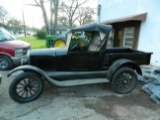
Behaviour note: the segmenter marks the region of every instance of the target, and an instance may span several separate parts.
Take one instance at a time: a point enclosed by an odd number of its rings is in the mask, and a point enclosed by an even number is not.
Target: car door
[[[72,51],[74,52],[70,52],[68,53],[69,59],[70,69],[73,70],[96,70],[100,69],[100,68],[102,64],[103,56],[103,52],[86,52]]]

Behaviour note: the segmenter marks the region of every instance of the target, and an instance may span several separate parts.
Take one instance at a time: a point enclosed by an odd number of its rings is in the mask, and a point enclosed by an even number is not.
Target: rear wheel
[[[12,60],[8,57],[6,56],[0,56],[0,70],[7,70],[12,68],[13,64]]]
[[[17,102],[22,103],[26,103],[32,101],[36,99],[40,96],[43,91],[44,87],[44,82],[39,75],[36,74],[31,72],[25,72],[21,74],[14,78],[9,88],[9,94],[12,99]]]
[[[59,39],[54,40],[53,45],[53,47],[61,47],[66,46],[65,41],[61,38],[57,38]]]
[[[124,67],[126,68],[121,68],[117,70],[115,74],[113,75],[111,83],[112,89],[116,92],[121,94],[125,94],[131,92],[135,87],[137,83],[137,76],[134,70],[130,68]]]

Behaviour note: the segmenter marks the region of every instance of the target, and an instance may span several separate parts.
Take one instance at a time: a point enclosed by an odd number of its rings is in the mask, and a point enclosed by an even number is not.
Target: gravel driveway
[[[0,120],[160,120],[160,107],[150,100],[146,94],[141,91],[141,87],[139,84],[137,87],[132,93],[125,95],[121,95],[113,93],[110,88],[109,84],[104,84],[84,86],[73,87],[61,88],[56,88],[47,83],[45,85],[45,89],[43,93],[40,98],[35,101],[28,103],[24,104],[20,104],[13,101],[9,96],[8,92],[8,88],[10,83],[10,79],[6,77],[8,71],[1,71],[2,77],[3,77],[1,86],[0,87]]]

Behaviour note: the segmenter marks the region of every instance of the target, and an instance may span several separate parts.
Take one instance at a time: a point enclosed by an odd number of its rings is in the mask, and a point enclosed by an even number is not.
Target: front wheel
[[[0,70],[6,70],[11,69],[13,65],[12,61],[9,57],[5,56],[0,56]]]
[[[135,87],[137,83],[137,76],[134,70],[130,68],[125,67],[123,68],[118,69],[114,75],[113,75],[111,83],[112,89],[116,92],[122,94],[126,94],[132,91]]]
[[[25,72],[23,73],[22,73],[13,79],[13,80],[9,88],[9,94],[12,99],[17,102],[22,103],[26,103],[32,101],[36,99],[40,96],[43,91],[44,87],[44,82],[39,75],[36,74],[31,72]]]

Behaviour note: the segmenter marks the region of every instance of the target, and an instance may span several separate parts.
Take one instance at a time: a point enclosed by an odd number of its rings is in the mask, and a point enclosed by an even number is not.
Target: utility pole
[[[34,29],[34,23],[33,14],[31,14],[32,16],[31,15],[32,19],[32,29]]]
[[[97,11],[97,13],[98,20],[97,20],[99,24],[101,21],[101,7],[102,7],[99,3]]]

